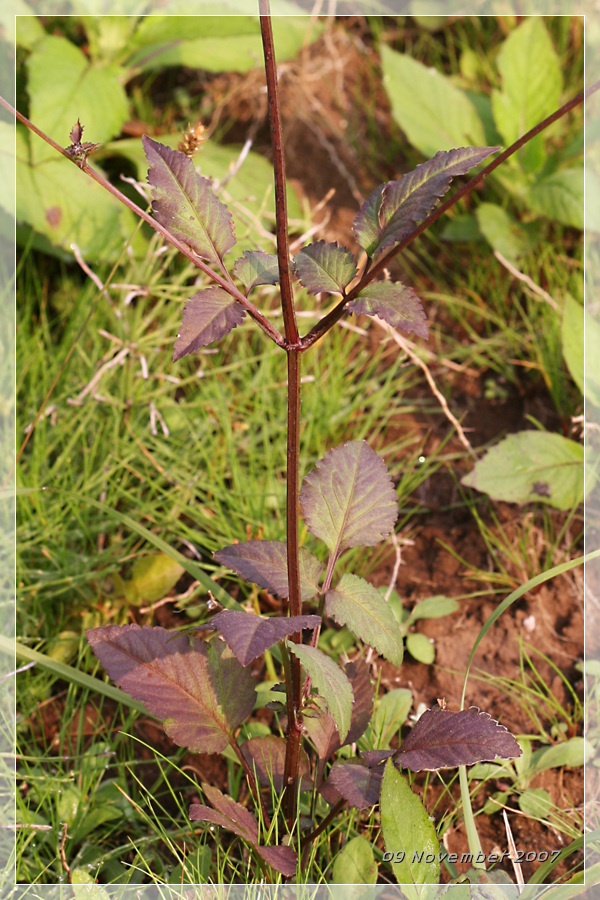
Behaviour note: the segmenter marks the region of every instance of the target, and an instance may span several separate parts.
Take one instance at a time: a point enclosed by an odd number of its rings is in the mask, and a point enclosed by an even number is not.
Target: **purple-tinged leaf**
[[[369,667],[361,658],[345,664],[344,669],[351,685],[354,697],[349,731],[344,741],[344,745],[354,743],[364,734],[370,722],[373,710],[374,698],[374,688],[370,678]],[[334,720],[328,711],[318,709],[304,712],[304,725],[310,739],[317,751],[319,759],[319,771],[321,772],[325,763],[342,744]]]
[[[223,610],[210,620],[208,627],[216,629],[220,632],[230,649],[242,665],[246,666],[272,646],[287,637],[305,628],[316,629],[321,623],[321,616],[311,615],[292,617],[282,617],[278,616],[267,618],[237,610]]]
[[[287,546],[285,542],[273,541],[249,541],[231,545],[216,552],[214,556],[217,561],[226,566],[246,580],[255,583],[279,597],[287,599],[289,595],[287,559]],[[300,588],[302,602],[311,598],[319,592],[319,581],[323,567],[321,562],[305,548],[299,548]]]
[[[258,844],[258,825],[253,815],[237,802],[217,789],[204,783],[201,788],[215,809],[201,804],[192,804],[189,813],[191,821],[200,821],[218,825],[236,834],[252,846],[267,863],[287,877],[291,877],[296,874],[297,860],[297,855],[291,847],[281,845],[265,847]]]
[[[398,501],[394,487],[384,462],[364,441],[353,441],[327,452],[312,471],[304,478],[300,494],[300,502],[303,516],[311,533],[322,540],[335,557],[350,547],[375,545],[392,531],[398,515]]]
[[[288,648],[300,661],[310,678],[315,689],[325,701],[338,729],[341,741],[345,740],[350,727],[353,701],[353,693],[351,685],[343,670],[325,653],[311,646],[300,645],[288,641]]]
[[[278,791],[282,791],[286,751],[286,742],[283,738],[273,735],[251,738],[241,745],[241,750],[251,769],[255,769],[258,782],[262,785],[268,787],[272,785]],[[308,776],[310,771],[309,760],[304,750],[300,749],[299,772],[301,779],[301,790],[311,790],[313,781]]]
[[[402,630],[391,608],[380,591],[358,576],[348,573],[343,575],[336,587],[326,593],[326,611],[328,616],[333,617],[338,624],[347,626],[360,639],[371,646],[393,664],[399,667],[402,663],[403,655],[403,635]]]
[[[371,751],[366,751],[361,754],[361,759],[363,759],[370,768],[375,768],[392,756],[393,756],[396,751],[392,750],[373,750]]]
[[[192,160],[183,153],[169,148],[144,135],[142,141],[149,166],[148,181],[154,190],[153,211],[155,218],[175,237],[189,245],[198,256],[211,262],[218,262],[235,243],[232,217],[227,207],[216,197],[210,180],[196,173]]]
[[[421,300],[412,288],[406,286],[399,282],[378,282],[367,285],[347,307],[347,312],[372,316],[377,316],[392,326],[426,339],[429,333],[427,317],[423,309]]]
[[[221,338],[241,323],[245,315],[245,311],[241,304],[220,287],[213,286],[197,293],[185,304],[181,327],[174,349],[173,361],[176,361]]]
[[[379,802],[382,780],[384,772],[383,767],[375,768],[370,768],[360,760],[354,760],[334,763],[329,774],[327,784],[335,788],[338,792],[350,805],[359,809],[365,809],[373,806]]]
[[[241,281],[244,286],[247,295],[253,287],[261,285],[276,285],[279,280],[279,269],[277,255],[258,250],[246,250],[241,257],[236,260],[232,269],[232,274]]]
[[[353,229],[360,245],[371,256],[401,241],[413,230],[414,226],[426,216],[448,189],[453,177],[464,174],[500,147],[467,147],[444,151],[440,151],[431,159],[421,164],[398,180],[385,183],[374,190],[361,208],[355,219]]]
[[[294,257],[294,264],[296,275],[309,293],[332,292],[341,293],[356,275],[357,267],[355,258],[345,247],[339,246],[335,243],[327,243],[322,240],[305,247]]]
[[[152,715],[166,719],[164,726],[169,737],[177,744],[199,753],[221,752],[229,743],[233,733],[252,711],[256,695],[254,682],[248,670],[244,669],[221,642],[208,643],[185,635],[170,632],[163,628],[132,624],[123,626],[106,626],[88,630],[86,635],[93,651],[116,684],[137,700],[141,700]]]
[[[487,713],[474,707],[461,711],[451,711],[435,705],[422,715],[402,743],[400,750],[393,755],[397,765],[415,772],[426,770],[430,771],[464,765],[471,765],[477,762],[521,757],[522,751],[514,736]]]

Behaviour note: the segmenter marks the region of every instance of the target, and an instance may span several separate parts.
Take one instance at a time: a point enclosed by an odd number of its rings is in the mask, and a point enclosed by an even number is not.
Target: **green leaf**
[[[420,799],[410,788],[407,778],[397,771],[392,761],[388,759],[383,779],[380,802],[381,816],[381,825],[386,851],[395,854],[391,864],[397,882],[402,885],[439,884],[440,869],[439,858],[439,846],[434,825]],[[403,861],[396,862],[396,854],[404,852]]]
[[[585,765],[595,754],[595,749],[591,742],[582,737],[574,737],[566,741],[532,752],[530,771],[536,774],[551,768],[565,766],[577,768]]]
[[[326,654],[310,646],[288,642],[288,649],[298,658],[310,677],[314,687],[327,703],[328,709],[336,724],[342,743],[346,737],[350,728],[353,700],[353,693],[351,685],[343,670]]]
[[[410,633],[406,639],[406,649],[414,659],[426,665],[432,664],[435,659],[435,649],[433,644],[425,635],[418,633]]]
[[[172,150],[144,135],[142,141],[148,162],[148,182],[154,188],[153,213],[157,220],[175,236],[186,243],[201,257],[213,262],[220,262],[224,255],[235,243],[232,216],[227,207],[218,199],[208,178],[198,175],[191,160],[184,153]]]
[[[195,293],[185,305],[180,329],[174,349],[173,358],[174,362],[225,336],[242,322],[245,316],[245,311],[241,304],[220,287],[213,286]]]
[[[16,42],[17,46],[30,50],[36,42],[45,37],[46,33],[39,18],[35,14],[29,5],[22,0],[11,0],[10,4],[4,4],[0,14],[0,22],[4,40],[11,45]]]
[[[327,452],[312,471],[305,476],[300,493],[300,502],[303,516],[310,532],[322,540],[336,557],[345,550],[357,546],[373,546],[391,532],[398,516],[398,504],[396,492],[384,462],[364,441],[352,441]]]
[[[164,553],[154,553],[137,560],[133,567],[131,579],[125,582],[125,596],[129,602],[138,605],[143,602],[153,603],[164,598],[175,585],[185,570],[182,566]]]
[[[86,140],[96,143],[107,141],[119,133],[129,114],[128,101],[120,79],[120,72],[117,66],[97,67],[92,65],[82,51],[65,38],[49,35],[36,44],[27,62],[28,76],[28,91],[30,98],[30,117],[38,127],[63,146],[68,146],[70,130],[79,118],[84,127]],[[45,160],[56,160],[56,151],[44,142],[36,138],[31,143],[31,163],[36,165]]]
[[[509,213],[497,204],[489,203],[481,203],[477,208],[475,214],[480,231],[493,248],[500,253],[510,262],[514,264],[531,249],[526,233]]]
[[[347,842],[343,848],[336,856],[333,863],[331,883],[338,884],[345,884],[349,888],[346,896],[351,900],[355,892],[359,897],[359,892],[352,891],[351,886],[358,885],[377,884],[378,868],[374,855],[371,843],[360,835]]]
[[[406,286],[399,282],[381,282],[368,284],[347,307],[347,312],[372,316],[377,316],[392,326],[414,334],[427,340],[429,332],[427,317],[423,309],[421,301],[412,288]]]
[[[504,42],[497,57],[497,63],[502,82],[502,90],[492,92],[492,106],[496,125],[506,144],[510,144],[561,106],[562,78],[560,61],[553,47],[542,17],[531,16],[515,29]],[[546,135],[542,134],[533,139],[519,151],[519,158],[526,171],[538,171],[543,163],[545,154],[543,149]]]
[[[516,503],[544,502],[558,509],[568,510],[576,507],[584,498],[584,448],[574,441],[557,434],[538,431],[524,431],[508,436],[485,454],[470,473],[461,480],[461,484],[489,494],[493,499]],[[586,484],[587,493],[592,490],[595,478],[590,468]]]
[[[484,130],[474,106],[462,91],[455,87],[451,80],[434,69],[429,68],[407,55],[398,53],[383,45],[380,50],[385,87],[391,102],[393,116],[412,144],[426,156],[431,156],[440,150],[447,150],[472,144],[480,146],[486,143]]]
[[[252,288],[259,285],[275,285],[279,280],[279,273],[278,260],[276,254],[269,254],[259,250],[248,250],[233,264],[232,274],[241,281],[245,288],[247,296]]]
[[[369,743],[374,749],[389,750],[391,741],[398,733],[401,727],[407,719],[413,703],[412,692],[408,689],[396,688],[384,694],[378,702],[368,734]]]
[[[540,819],[546,819],[549,813],[553,808],[553,804],[550,795],[546,790],[538,788],[533,788],[527,790],[519,796],[518,800],[519,806],[523,813],[533,818]]]
[[[409,614],[408,621],[411,623],[420,619],[430,619],[443,617],[451,614],[457,611],[460,607],[458,601],[453,598],[446,597],[442,595],[435,595],[417,603]]]
[[[358,576],[348,573],[343,575],[337,586],[326,594],[326,614],[333,617],[338,624],[348,626],[358,638],[369,644],[398,668],[402,664],[403,652],[402,632],[392,611],[379,590]]]
[[[528,203],[532,210],[556,222],[580,229],[584,228],[584,168],[580,167],[562,170],[540,179],[531,187],[528,196]],[[592,219],[585,224],[588,229],[592,226]],[[596,231],[600,229],[596,223]]]
[[[340,246],[336,243],[327,243],[322,240],[303,248],[294,258],[294,267],[297,276],[309,293],[332,292],[342,292],[355,276],[357,271],[356,261],[353,255],[344,247]]]
[[[583,305],[578,302],[568,293],[565,297],[562,320],[562,348],[563,356],[573,380],[583,396],[585,388],[585,377],[584,354],[585,327],[596,329],[596,342],[593,346],[600,347],[600,325],[591,317],[586,317]],[[600,400],[600,382],[598,388],[598,400]]]

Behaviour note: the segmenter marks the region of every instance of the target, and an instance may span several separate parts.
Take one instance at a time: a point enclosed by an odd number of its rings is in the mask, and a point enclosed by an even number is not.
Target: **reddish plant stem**
[[[243,306],[266,334],[279,346],[284,346],[285,341],[264,315],[245,296],[230,280],[218,274],[192,251],[189,246],[175,237],[163,226],[89,165],[86,160],[78,164],[72,159],[63,147],[58,144],[0,96],[0,104],[31,130],[91,178],[114,196],[150,226],[181,253]]]
[[[287,360],[287,469],[286,530],[289,602],[288,609],[291,616],[302,615],[299,572],[299,534],[298,530],[299,500],[300,363],[299,340],[292,293],[288,228],[285,162],[276,70],[269,0],[259,0],[260,22],[264,54],[274,171],[277,249]],[[288,720],[284,780],[285,791],[284,804],[285,814],[291,829],[296,815],[299,761],[302,733],[299,717],[302,689],[302,673],[299,659],[290,653],[286,674]],[[301,642],[301,632],[291,636],[294,642]]]
[[[269,0],[259,0],[260,23],[264,54],[268,101],[268,107],[273,155],[277,249],[280,281],[282,309],[286,339],[289,345],[298,345],[299,337],[294,309],[291,280],[285,168],[282,128],[278,95],[277,73],[272,32]]]
[[[344,314],[347,304],[357,296],[391,261],[394,257],[402,251],[463,197],[469,193],[495,169],[535,136],[582,102],[589,96],[600,88],[600,82],[596,82],[588,89],[579,93],[558,110],[531,129],[498,156],[481,171],[467,182],[431,213],[398,244],[387,253],[375,264],[367,269],[360,280],[325,317],[310,330],[300,341],[303,351],[314,344],[338,322]]]

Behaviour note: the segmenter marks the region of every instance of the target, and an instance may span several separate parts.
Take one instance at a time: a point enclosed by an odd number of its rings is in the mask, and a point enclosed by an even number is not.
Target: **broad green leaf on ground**
[[[260,785],[267,787],[273,786],[277,792],[283,789],[283,781],[286,751],[286,740],[273,734],[250,738],[241,745],[242,753],[255,773]],[[311,790],[312,782],[309,776],[310,770],[309,758],[301,747],[299,761],[299,774],[302,778],[301,790]]]
[[[439,856],[439,846],[434,823],[430,818],[419,796],[413,792],[406,777],[396,770],[392,761],[387,760],[381,788],[380,806],[381,814],[381,825],[386,851],[394,854],[391,866],[397,882],[402,885],[439,884],[440,869]]]
[[[531,16],[526,18],[505,40],[498,54],[497,64],[502,84],[501,90],[492,91],[492,105],[496,126],[507,146],[560,107],[562,87],[562,77],[560,61],[553,47],[542,17]],[[544,157],[543,146],[547,135],[541,134],[528,143],[518,154],[524,168],[528,171],[537,171],[543,165]]]
[[[333,617],[338,624],[348,626],[358,638],[370,645],[393,664],[399,667],[402,663],[403,653],[402,631],[391,609],[378,589],[356,575],[346,573],[342,577],[336,587],[326,593],[326,611],[328,616]]]
[[[208,643],[158,627],[132,625],[106,626],[89,630],[85,633],[93,651],[116,684],[137,700],[142,701],[151,714],[163,719],[166,732],[174,742],[194,752],[205,753],[221,752],[230,742],[233,733],[253,709],[256,695],[254,682],[250,674],[220,641]]]
[[[347,312],[357,314],[365,314],[371,316],[377,316],[394,327],[399,328],[409,333],[413,333],[426,340],[429,333],[427,317],[423,309],[421,301],[412,288],[406,286],[399,282],[372,282],[365,287],[347,307]]]
[[[592,742],[580,736],[576,736],[566,741],[558,743],[549,747],[543,747],[531,753],[530,771],[537,773],[556,767],[566,766],[576,768],[586,765],[597,754]]]
[[[76,242],[85,260],[114,259],[135,229],[136,217],[97,184],[93,182],[75,165],[62,157],[47,160],[42,166],[30,166],[30,141],[39,139],[30,136],[24,127],[18,124],[16,128],[5,122],[0,122],[0,139],[3,183],[10,184],[14,179],[12,165],[16,149],[16,210],[17,230],[24,223],[32,227],[38,235],[43,236],[43,249],[59,248],[71,256],[70,244]],[[4,192],[0,192],[0,203],[7,212],[13,212],[9,198],[1,199]],[[68,144],[68,132],[64,143]]]
[[[321,292],[342,292],[355,276],[357,271],[356,259],[346,248],[335,243],[327,243],[322,240],[304,247],[294,258],[294,266],[297,277],[309,293],[315,294]]]
[[[446,597],[442,595],[436,595],[419,602],[414,606],[408,617],[408,622],[411,623],[420,619],[430,619],[443,617],[451,614],[455,612],[460,608],[457,599]]]
[[[405,133],[410,142],[426,156],[431,156],[441,149],[447,150],[472,144],[480,146],[485,143],[484,129],[474,106],[464,93],[455,86],[449,78],[415,60],[411,56],[399,53],[382,44],[380,51],[385,88],[390,99],[393,117]]]
[[[85,139],[94,143],[105,142],[118,134],[129,115],[128,101],[122,84],[118,67],[99,67],[92,65],[83,52],[66,38],[50,35],[36,43],[27,61],[28,78],[27,91],[30,98],[29,116],[37,126],[63,147],[69,145],[69,133],[78,118],[85,129]],[[31,164],[36,165],[43,161],[56,158],[56,151],[36,137],[31,143]]]
[[[133,43],[139,47],[126,62],[129,67],[138,67],[144,70],[169,66],[180,66],[214,72],[245,72],[264,65],[258,17],[222,15],[211,16],[180,16],[170,15],[146,17],[136,32]],[[315,40],[323,30],[322,25],[305,17],[274,14],[272,26],[278,62],[294,58],[306,43]]]
[[[451,711],[436,705],[424,712],[402,743],[400,749],[393,754],[398,766],[417,772],[424,770],[431,771],[463,765],[471,765],[477,762],[520,757],[523,752],[513,735],[488,714],[475,707],[460,711]]]
[[[600,345],[600,321],[591,314],[571,296],[567,294],[563,311],[562,328],[562,349],[564,358],[573,379],[587,401],[600,408],[600,370],[596,363],[597,349]]]
[[[435,659],[435,649],[434,645],[424,634],[416,633],[410,633],[406,639],[406,651],[416,660],[425,665],[431,665]]]
[[[352,712],[353,694],[351,684],[343,670],[326,654],[313,647],[288,642],[288,649],[297,657],[311,679],[314,687],[327,704],[329,712],[335,721],[342,743],[349,732]]]
[[[185,570],[182,566],[167,555],[159,552],[145,556],[135,562],[131,574],[131,578],[124,583],[125,595],[129,602],[138,605],[143,602],[154,603],[164,598],[175,585]]]
[[[213,286],[198,292],[185,304],[180,330],[174,348],[173,361],[176,361],[225,336],[242,322],[245,316],[245,310],[240,303],[219,286]]]
[[[220,563],[226,566],[246,580],[254,583],[283,599],[287,599],[289,595],[287,555],[287,543],[278,541],[248,541],[231,545],[216,552],[213,557]],[[305,548],[299,548],[299,563],[301,601],[309,600],[320,591],[319,581],[323,568],[322,562]]]
[[[531,186],[527,199],[532,210],[556,222],[580,229],[584,229],[584,169],[582,167],[562,170],[541,178]],[[588,230],[591,226],[592,222],[585,221],[585,225]]]
[[[497,204],[489,203],[480,203],[477,208],[475,214],[480,231],[492,247],[510,262],[515,265],[531,248],[526,232],[508,212]]]
[[[545,819],[553,808],[553,803],[549,794],[546,790],[539,788],[533,788],[525,791],[518,797],[518,801],[521,811],[531,818]]]
[[[367,839],[359,835],[349,840],[335,857],[333,863],[331,883],[348,885],[348,896],[349,900],[356,894],[358,898],[359,893],[352,890],[353,885],[376,885],[378,875],[378,867],[371,844]]]
[[[311,533],[322,540],[335,557],[350,547],[375,545],[392,531],[398,515],[398,500],[393,484],[384,462],[364,441],[352,441],[330,451],[316,464],[316,468],[305,476],[300,493],[300,502],[303,516]]]
[[[379,802],[383,772],[383,766],[369,766],[364,761],[357,759],[346,761],[336,761],[330,770],[327,785],[334,788],[351,806],[360,809],[370,808]]]
[[[584,500],[584,447],[558,434],[529,430],[507,436],[476,463],[472,471],[461,480],[462,484],[486,493],[494,499],[515,503],[542,502],[563,510],[572,509]],[[594,481],[593,472],[589,469],[585,487],[588,492],[592,490]]]
[[[361,207],[353,223],[353,229],[360,244],[370,256],[398,243],[412,231],[415,225],[427,215],[447,191],[453,178],[466,173],[499,148],[469,146],[436,153],[434,157],[421,164],[397,181],[391,181],[377,187]]]
[[[396,688],[385,693],[378,701],[369,732],[367,734],[370,745],[377,749],[388,750],[391,740],[397,736],[401,727],[407,719],[413,703],[412,691],[405,688]]]
[[[297,854],[291,847],[280,845],[265,847],[259,844],[258,824],[252,813],[228,795],[224,795],[220,790],[207,784],[203,783],[202,788],[205,795],[213,807],[195,803],[190,806],[189,816],[192,821],[208,822],[223,827],[239,836],[254,848],[265,861],[278,871],[289,878],[296,874]]]
[[[258,250],[248,250],[233,264],[232,274],[241,281],[245,288],[247,296],[253,287],[261,285],[275,285],[279,280],[279,270],[277,256]]]
[[[190,246],[199,256],[212,262],[218,262],[235,243],[232,216],[227,207],[218,199],[208,178],[198,175],[191,159],[181,152],[173,150],[144,135],[142,141],[149,166],[148,180],[153,189],[154,199],[152,205],[155,218],[176,237]]]
[[[276,643],[291,635],[304,629],[316,629],[321,623],[320,616],[312,615],[289,617],[276,616],[268,618],[241,611],[224,610],[212,618],[207,624],[209,628],[215,628],[220,632],[233,653],[244,667]]]
[[[370,723],[373,710],[374,696],[374,687],[371,681],[369,667],[361,658],[345,664],[344,670],[351,685],[354,698],[352,708],[350,728],[344,740],[345,745],[354,743],[363,735]],[[310,739],[317,751],[319,760],[320,772],[329,758],[341,745],[339,734],[332,716],[327,710],[317,709],[307,709],[304,715],[304,725]]]

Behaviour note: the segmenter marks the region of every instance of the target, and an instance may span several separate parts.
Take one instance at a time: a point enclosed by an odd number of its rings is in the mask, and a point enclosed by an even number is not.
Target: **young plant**
[[[229,545],[214,554],[219,563],[286,602],[286,616],[266,616],[224,607],[208,623],[209,637],[138,625],[106,626],[86,631],[92,649],[113,680],[159,719],[172,741],[197,753],[233,753],[245,773],[255,812],[208,783],[201,786],[208,804],[192,803],[189,819],[220,826],[234,833],[249,847],[264,878],[295,876],[313,842],[346,806],[364,810],[380,803],[382,830],[387,852],[420,849],[406,845],[408,832],[423,846],[438,847],[435,829],[423,805],[399,770],[427,771],[521,756],[522,750],[508,730],[475,707],[452,712],[441,702],[423,714],[398,749],[371,749],[354,758],[338,751],[356,743],[367,731],[373,712],[374,693],[366,662],[358,658],[341,666],[319,648],[319,633],[325,618],[344,626],[396,666],[401,666],[406,629],[380,591],[353,573],[337,574],[338,561],[348,549],[373,546],[393,532],[398,513],[397,495],[383,460],[363,441],[351,441],[326,453],[299,486],[301,356],[348,313],[378,316],[393,327],[427,338],[427,319],[418,295],[400,282],[374,281],[394,256],[527,139],[523,137],[433,213],[454,177],[466,174],[500,147],[467,147],[442,151],[398,180],[379,185],[361,207],[354,221],[354,234],[364,253],[359,261],[339,244],[316,241],[290,257],[286,208],[285,173],[273,43],[267,2],[260,4],[275,174],[277,255],[247,249],[229,269],[223,260],[235,244],[232,215],[215,193],[210,180],[197,174],[192,159],[145,136],[143,142],[153,194],[153,217],[145,214],[91,168],[88,159],[95,145],[82,143],[82,125],[73,127],[71,147],[60,151],[140,215],[212,280],[213,285],[194,294],[186,304],[173,355],[176,361],[225,336],[248,315],[287,356],[287,464],[286,541],[254,540]],[[271,691],[274,714],[282,733],[240,740],[240,728],[254,711],[257,695],[251,664],[268,650],[281,662],[281,685]],[[337,296],[329,312],[304,337],[299,334],[293,295],[294,279],[311,293]],[[284,328],[283,336],[249,297],[256,286],[279,284]],[[433,862],[392,861],[397,879],[419,884],[440,879],[436,850]],[[311,535],[324,545],[326,563],[299,542],[299,513]],[[330,806],[324,813],[319,807],[318,796]]]

